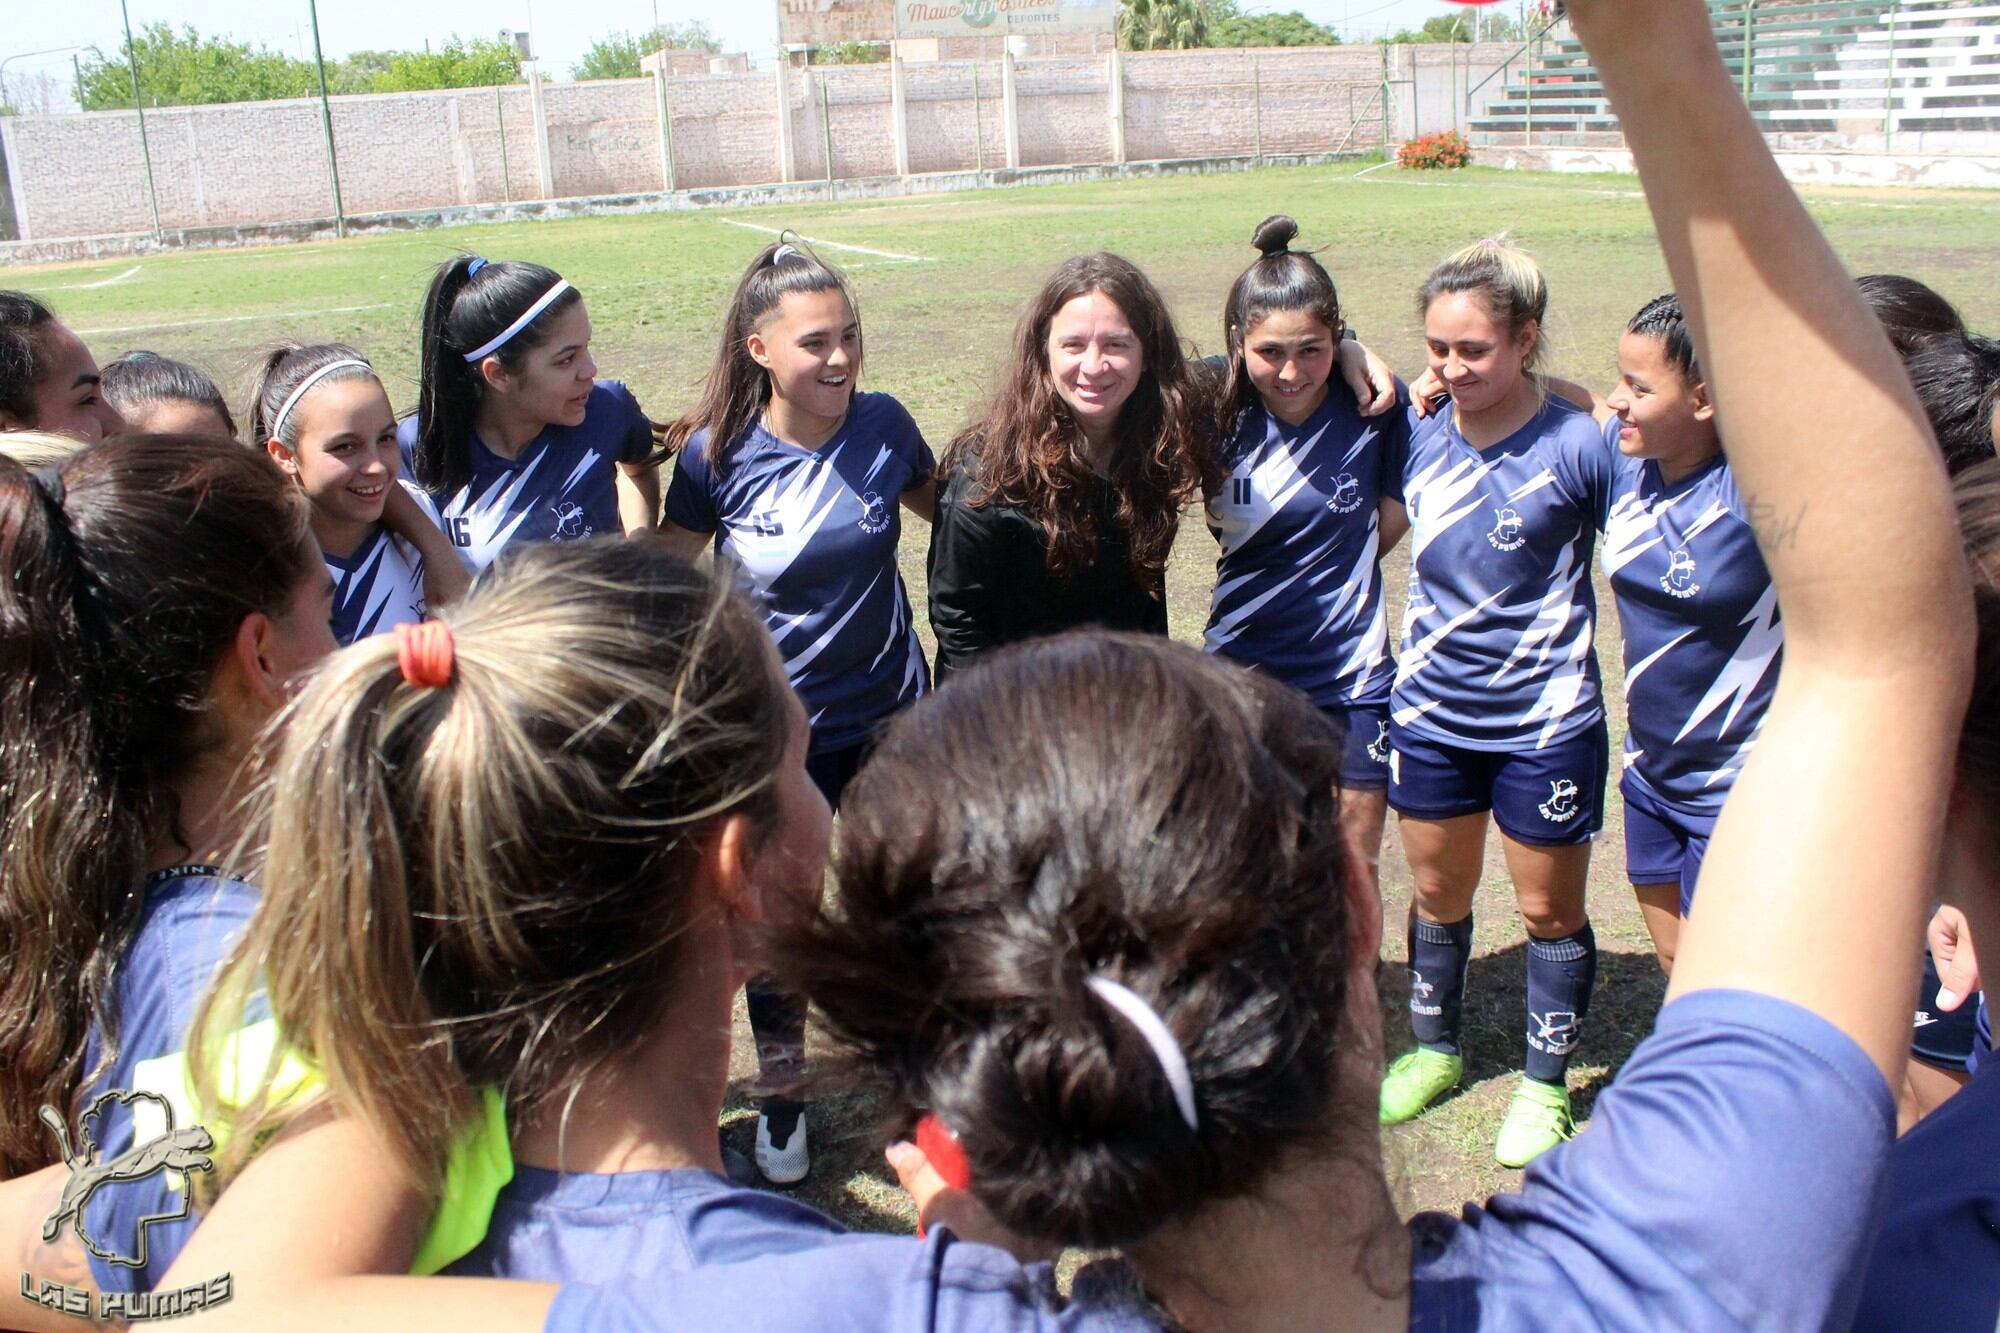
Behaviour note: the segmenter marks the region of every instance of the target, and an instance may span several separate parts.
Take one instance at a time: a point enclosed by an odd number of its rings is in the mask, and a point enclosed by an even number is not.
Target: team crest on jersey
[[[1494,528],[1488,535],[1488,540],[1498,550],[1510,552],[1519,549],[1526,544],[1524,532],[1524,521],[1516,510],[1510,506],[1503,506],[1495,511],[1496,522]]]
[[[1360,480],[1351,473],[1342,473],[1334,479],[1332,493],[1327,502],[1328,508],[1337,513],[1344,514],[1352,513],[1361,507]]]
[[[581,506],[569,501],[563,501],[552,505],[552,511],[556,520],[553,539],[559,541],[578,540],[592,535],[593,531]]]
[[[1577,800],[1580,793],[1577,784],[1568,779],[1551,780],[1551,797],[1537,807],[1544,818],[1555,823],[1563,823],[1575,817],[1579,812]]]
[[[1570,1011],[1552,1011],[1545,1014],[1529,1014],[1537,1029],[1529,1035],[1529,1042],[1534,1048],[1547,1054],[1562,1055],[1570,1053],[1576,1046],[1579,1033],[1577,1014]]]
[[[880,534],[889,528],[889,518],[886,502],[876,493],[871,491],[861,495],[862,515],[858,523],[861,530],[869,534]]]
[[[1696,563],[1691,553],[1684,548],[1670,551],[1668,558],[1668,571],[1660,580],[1661,588],[1673,597],[1684,599],[1694,597],[1700,590],[1700,585],[1694,581],[1696,572]]]
[[[1386,721],[1378,720],[1378,736],[1366,745],[1366,754],[1371,761],[1380,764],[1388,764],[1390,757],[1391,746],[1389,735],[1389,727]]]

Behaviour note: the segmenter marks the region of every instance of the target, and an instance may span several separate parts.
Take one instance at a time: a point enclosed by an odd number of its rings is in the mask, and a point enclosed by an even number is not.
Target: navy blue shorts
[[[1441,820],[1490,811],[1504,834],[1523,844],[1554,847],[1587,843],[1601,831],[1608,764],[1608,731],[1603,718],[1546,748],[1504,752],[1478,750],[1434,742],[1391,722],[1390,806],[1400,815],[1427,820]]]
[[[1344,789],[1379,791],[1385,789],[1389,782],[1390,741],[1387,704],[1341,707],[1333,706],[1323,707],[1321,712],[1344,729],[1345,746],[1341,767],[1341,784]]]
[[[1627,877],[1632,884],[1679,883],[1679,912],[1684,918],[1690,911],[1700,867],[1715,823],[1715,818],[1697,818],[1678,813],[1665,805],[1628,771],[1621,781],[1620,791],[1625,803],[1625,837]]]
[[[1930,953],[1926,949],[1923,966],[1923,976],[1914,1021],[1911,1056],[1933,1066],[1960,1072],[1969,1071],[1975,1045],[1978,1041],[1978,996],[1966,996],[1955,1010],[1942,1013],[1935,1004],[1941,979]]]

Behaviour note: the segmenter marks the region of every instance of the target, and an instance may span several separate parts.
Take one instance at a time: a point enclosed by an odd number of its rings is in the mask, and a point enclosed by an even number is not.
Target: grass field
[[[721,312],[745,262],[773,229],[795,227],[853,273],[868,337],[863,385],[896,394],[940,447],[970,413],[1002,354],[1019,308],[1056,261],[1081,250],[1112,248],[1140,262],[1172,299],[1183,335],[1206,351],[1220,344],[1219,312],[1228,284],[1249,258],[1252,227],[1271,212],[1292,213],[1335,276],[1350,323],[1406,375],[1423,365],[1412,293],[1433,262],[1465,242],[1506,229],[1550,271],[1555,372],[1600,387],[1613,381],[1616,334],[1631,312],[1666,285],[1644,204],[1633,178],[1537,176],[1476,169],[1425,177],[1347,166],[976,193],[899,202],[569,220],[390,235],[270,250],[198,253],[6,272],[0,281],[47,297],[103,358],[144,346],[209,366],[234,399],[253,350],[279,339],[350,340],[376,359],[400,408],[414,403],[417,306],[429,267],[460,248],[551,264],[586,292],[602,374],[628,382],[655,418],[682,410],[712,355]],[[1523,939],[1494,843],[1490,848],[1467,1011],[1467,1086],[1424,1118],[1387,1136],[1388,1171],[1409,1208],[1445,1207],[1512,1186],[1519,1176],[1492,1163],[1491,1142],[1512,1087],[1522,1045]],[[2000,328],[2000,194],[1814,189],[1807,201],[1854,272],[1905,272],[1938,286],[1978,328]],[[1572,1074],[1581,1113],[1650,1026],[1664,988],[1624,879],[1616,797],[1592,869],[1592,910],[1603,955],[1597,997]],[[879,1161],[869,1106],[842,1098],[819,1107],[811,1121],[816,1167],[801,1194],[861,1227],[904,1228],[913,1220]],[[1198,642],[1212,579],[1213,543],[1197,521],[1185,526],[1168,578],[1174,634]],[[1401,930],[1410,881],[1392,827],[1383,857],[1388,934],[1382,978],[1392,1054],[1406,1042]],[[1617,740],[1622,702],[1616,620],[1600,585],[1600,647]],[[923,602],[924,526],[911,521],[903,560],[913,599]],[[746,1151],[753,1117],[739,1098],[728,1115],[729,1140]],[[1392,613],[1399,613],[1407,566],[1390,558]],[[747,1040],[740,1043],[738,1072],[751,1073]]]

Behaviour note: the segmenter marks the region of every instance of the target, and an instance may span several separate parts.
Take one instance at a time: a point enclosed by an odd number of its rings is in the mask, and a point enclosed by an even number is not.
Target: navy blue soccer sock
[[[1413,913],[1409,945],[1411,993],[1409,1002],[1412,1030],[1420,1046],[1447,1054],[1459,1055],[1463,994],[1472,945],[1473,920],[1470,914],[1460,921],[1448,924],[1432,923]]]
[[[1528,1077],[1557,1086],[1564,1085],[1569,1057],[1576,1045],[1594,986],[1598,958],[1593,929],[1587,922],[1579,932],[1551,941],[1529,936],[1527,950],[1527,1048],[1525,1070]]]

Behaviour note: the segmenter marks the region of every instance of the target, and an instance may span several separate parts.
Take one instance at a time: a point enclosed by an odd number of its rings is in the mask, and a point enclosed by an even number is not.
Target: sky
[[[739,4],[716,4],[711,0],[317,0],[321,37],[326,56],[333,59],[358,49],[413,48],[452,36],[495,36],[502,28],[531,31],[544,74],[561,79],[596,38],[620,30],[646,31],[655,22],[704,21],[730,51],[743,50],[765,64],[776,51],[776,0],[752,0]],[[67,0],[59,5],[28,0],[0,0],[0,74],[12,85],[21,74],[46,73],[66,90],[71,82],[71,53],[29,54],[51,48],[96,46],[113,53],[122,33],[119,0]],[[312,42],[307,0],[128,0],[134,27],[162,20],[308,57]],[[1422,21],[1446,9],[1441,0],[1253,0],[1242,7],[1248,12],[1297,10],[1360,41]]]

